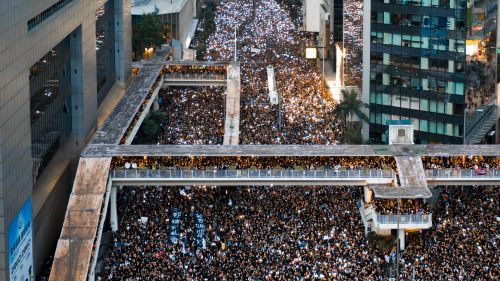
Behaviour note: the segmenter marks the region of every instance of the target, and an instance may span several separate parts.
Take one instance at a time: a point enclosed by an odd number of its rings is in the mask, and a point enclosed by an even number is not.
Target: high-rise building
[[[130,0],[29,0],[25,1],[1,0],[0,5],[0,280],[30,280],[41,271],[43,263],[55,246],[60,230],[76,167],[76,160],[82,149],[97,127],[98,108],[114,85],[124,87],[130,75],[131,63],[130,33],[131,29]]]
[[[376,142],[386,142],[387,120],[411,120],[415,130],[415,142],[423,144],[430,143],[445,143],[454,144],[483,142],[494,126],[496,118],[496,50],[497,0],[364,0],[363,79],[363,100],[370,105],[369,124],[370,139]]]

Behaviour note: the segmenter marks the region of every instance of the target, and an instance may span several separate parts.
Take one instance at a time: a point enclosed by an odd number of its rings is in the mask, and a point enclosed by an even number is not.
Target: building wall
[[[322,0],[305,0],[304,3],[303,10],[304,8],[304,25],[305,29],[303,30],[310,32],[320,32],[320,26],[321,22],[320,13]]]
[[[56,12],[28,31],[28,21],[55,4],[58,0],[2,0],[0,6],[0,280],[8,280],[7,240],[6,231],[11,221],[31,194],[34,181],[32,170],[30,110],[30,94],[29,83],[30,67],[68,35],[71,35],[71,75],[72,133],[64,152],[77,156],[85,143],[90,137],[96,127],[97,98],[96,87],[95,13],[97,8],[103,5],[104,1],[86,0],[73,0]],[[120,58],[126,61],[131,48],[120,46],[123,50]],[[127,70],[120,69],[121,80],[127,80]],[[129,0],[120,0],[122,7],[130,7]],[[121,68],[127,67],[130,63],[120,63]],[[120,42],[125,43],[130,42],[122,38]],[[131,27],[122,27],[125,32]],[[126,12],[122,15],[127,16]]]
[[[188,49],[187,48],[190,46],[184,46],[185,43],[192,25],[193,19],[194,18],[193,11],[193,0],[188,0],[184,6],[181,10],[178,15],[179,23],[178,27],[179,31],[179,39],[182,43],[184,48]]]

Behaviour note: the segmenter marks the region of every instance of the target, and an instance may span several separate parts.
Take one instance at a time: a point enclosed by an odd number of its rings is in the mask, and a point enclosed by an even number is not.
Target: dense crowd
[[[396,169],[395,164],[394,157],[295,157],[234,157],[224,156],[226,157],[139,157],[115,157],[113,161],[113,167],[118,168],[123,168],[126,163],[136,163],[138,168],[159,169],[178,169],[182,168],[191,169],[296,169],[300,170],[311,169],[377,169]]]
[[[422,157],[422,161],[425,169],[449,169],[447,168],[456,169],[478,169],[482,168],[491,169],[500,169],[500,157],[480,156],[476,156],[470,157],[466,156],[444,157],[435,156],[433,157]]]
[[[202,74],[206,75],[211,74],[217,75],[226,74],[226,65],[167,65],[162,71],[162,75],[175,74],[179,74],[183,75],[190,74],[194,75],[197,74]]]
[[[363,32],[363,0],[351,0],[349,1],[344,1],[343,26],[343,30],[345,54],[345,66],[344,73],[345,85],[350,86],[356,86],[361,89],[362,85],[362,60]]]
[[[376,199],[378,200],[373,200],[373,204],[374,208],[377,213],[386,215],[405,214],[430,214],[430,206],[425,202],[421,199],[405,199],[401,200],[399,207],[398,206],[397,200],[383,200],[385,199],[380,200]]]
[[[237,34],[237,58],[241,65],[241,89],[240,144],[335,144],[343,139],[343,124],[336,120],[333,113],[334,102],[325,92],[315,61],[307,61],[304,57],[303,51],[308,42],[289,16],[288,12],[273,0],[249,1],[226,0],[221,2],[217,9],[215,21],[216,27],[215,33],[208,38],[206,60],[233,60],[234,48],[235,30]],[[266,68],[269,64],[273,66],[275,71],[276,88],[282,100],[281,105],[282,118],[280,124],[279,105],[272,105],[269,100]]]
[[[321,278],[351,280],[361,276],[382,280],[382,270],[372,261],[385,260],[371,250],[365,240],[363,224],[358,218],[355,200],[361,188],[334,187],[255,187],[227,188],[195,187],[187,188],[154,188],[148,187],[124,192],[122,201],[127,208],[117,233],[108,263],[102,275],[105,279],[119,280],[132,276],[138,280],[151,280],[165,278],[173,280],[297,280]],[[198,247],[193,240],[194,230],[193,216],[195,212],[201,212],[205,218],[206,236],[206,248]],[[173,207],[182,210],[180,240],[172,245],[168,242],[169,224]],[[146,225],[137,219],[141,217],[149,217]]]
[[[157,142],[159,144],[222,144],[224,133],[224,115],[225,93],[223,87],[170,87],[165,90],[161,90],[159,94],[162,100],[160,110],[162,115]]]
[[[386,280],[389,275],[389,265],[393,260],[393,247],[382,250],[367,241],[357,207],[357,202],[362,196],[362,187],[296,187],[215,187],[197,186],[193,187],[152,187],[126,188],[119,193],[120,218],[119,231],[115,232],[113,245],[101,276],[104,280],[157,280],[161,279],[180,280]],[[437,204],[433,217],[433,228],[407,236],[406,248],[401,254],[400,273],[402,280],[497,280],[500,276],[498,260],[498,230],[499,216],[498,187],[451,187],[445,189]],[[171,234],[174,210],[178,211],[179,239],[171,240]],[[201,214],[203,220],[203,243],[199,244],[196,239],[200,226],[195,217]]]
[[[403,255],[402,277],[408,281],[414,273],[416,277],[415,280],[500,280],[499,245],[500,234],[499,230],[500,216],[500,204],[498,194],[498,186],[492,187],[455,187],[446,187],[434,216],[432,228],[421,235],[410,236],[407,241],[407,247]]]

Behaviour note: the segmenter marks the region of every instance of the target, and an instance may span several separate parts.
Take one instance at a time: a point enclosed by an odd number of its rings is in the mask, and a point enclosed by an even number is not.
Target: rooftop
[[[188,0],[151,0],[143,4],[136,4],[131,7],[131,11],[132,15],[140,15],[152,13],[156,12],[161,15],[166,14],[176,13],[180,12],[183,7],[184,7]]]

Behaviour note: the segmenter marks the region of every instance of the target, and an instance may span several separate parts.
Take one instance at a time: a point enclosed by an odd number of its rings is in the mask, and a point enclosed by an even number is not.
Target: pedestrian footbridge
[[[114,186],[159,185],[167,186],[184,185],[201,185],[234,186],[259,185],[345,185],[353,186],[376,185],[391,185],[395,178],[395,173],[391,170],[368,169],[348,170],[337,170],[333,169],[313,170],[293,170],[289,169],[279,170],[264,169],[212,170],[180,169],[155,170],[149,169],[115,169],[111,171],[110,176]]]
[[[212,74],[208,73],[204,74],[190,74],[172,73],[170,74],[166,74],[163,76],[164,80],[164,85],[171,86],[187,87],[200,86],[220,86],[224,87],[228,83],[226,82],[227,78],[225,74]]]

